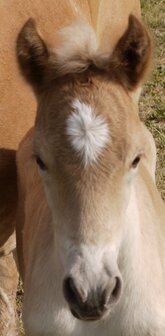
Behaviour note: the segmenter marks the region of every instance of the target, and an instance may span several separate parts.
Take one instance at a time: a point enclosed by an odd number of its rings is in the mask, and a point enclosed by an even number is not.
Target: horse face
[[[100,77],[89,79],[91,84],[72,80],[59,86],[53,87],[41,96],[35,130],[34,141],[34,151],[44,183],[48,201],[53,218],[55,239],[60,255],[61,262],[63,266],[63,284],[64,294],[74,315],[81,319],[90,320],[98,319],[107,314],[118,301],[122,291],[122,280],[118,264],[118,260],[127,224],[127,210],[141,160],[143,159],[144,144],[141,125],[136,109],[131,98],[125,91],[122,86],[107,82]]]
[[[35,128],[34,143],[34,155],[39,166],[53,219],[55,244],[62,264],[62,278],[64,295],[74,316],[83,320],[95,320],[107,315],[119,300],[122,290],[122,279],[119,268],[119,257],[126,234],[127,214],[132,196],[139,164],[145,152],[142,127],[138,117],[137,106],[133,97],[140,85],[148,68],[150,56],[150,39],[146,30],[136,18],[130,16],[128,28],[117,44],[112,54],[101,54],[95,43],[93,35],[88,28],[84,30],[82,41],[73,43],[73,29],[69,29],[70,35],[66,34],[67,42],[56,52],[49,52],[46,45],[37,32],[33,21],[29,21],[24,27],[18,38],[18,56],[21,68],[28,81],[32,84],[38,100],[38,109]]]

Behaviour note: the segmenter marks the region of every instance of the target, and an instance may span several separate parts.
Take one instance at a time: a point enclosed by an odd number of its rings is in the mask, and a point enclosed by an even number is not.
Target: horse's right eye
[[[43,161],[42,160],[39,156],[36,156],[36,162],[40,169],[42,170],[46,170],[47,168]]]
[[[138,165],[139,161],[140,163],[141,156],[139,155],[137,156],[136,156],[132,163],[132,168],[134,168],[135,169]]]

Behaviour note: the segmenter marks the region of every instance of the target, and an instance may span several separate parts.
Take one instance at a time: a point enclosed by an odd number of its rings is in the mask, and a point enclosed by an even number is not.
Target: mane
[[[89,25],[85,22],[81,21],[76,21],[71,25],[64,28],[58,33],[61,41],[61,46],[53,51],[52,58],[53,56],[53,62],[60,75],[65,75],[71,73],[79,73],[84,71],[90,66],[91,62],[96,63],[98,52],[98,43],[94,29]]]

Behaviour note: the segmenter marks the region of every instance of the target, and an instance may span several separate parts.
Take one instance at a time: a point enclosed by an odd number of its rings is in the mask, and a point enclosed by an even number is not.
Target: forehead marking
[[[96,162],[102,150],[108,142],[109,138],[109,130],[108,126],[104,117],[100,115],[95,115],[93,108],[89,105],[85,104],[81,102],[77,99],[72,104],[73,111],[67,120],[66,132],[68,136],[69,135],[72,147],[81,157],[85,166],[90,163]]]

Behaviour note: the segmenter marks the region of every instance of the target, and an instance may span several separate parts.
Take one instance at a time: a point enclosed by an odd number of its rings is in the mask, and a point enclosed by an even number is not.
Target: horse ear
[[[45,83],[49,56],[49,52],[45,43],[37,31],[36,26],[35,20],[29,19],[25,24],[20,32],[18,36],[17,43],[17,56],[20,68],[22,73],[26,79],[33,87],[35,92],[39,93],[42,89]]]
[[[132,90],[136,89],[144,80],[149,69],[152,53],[152,45],[150,36],[147,30],[141,22],[134,16],[130,14],[128,27],[124,35],[120,39],[117,44],[111,56],[110,67],[112,69],[114,69],[115,77],[125,86],[129,89]]]

